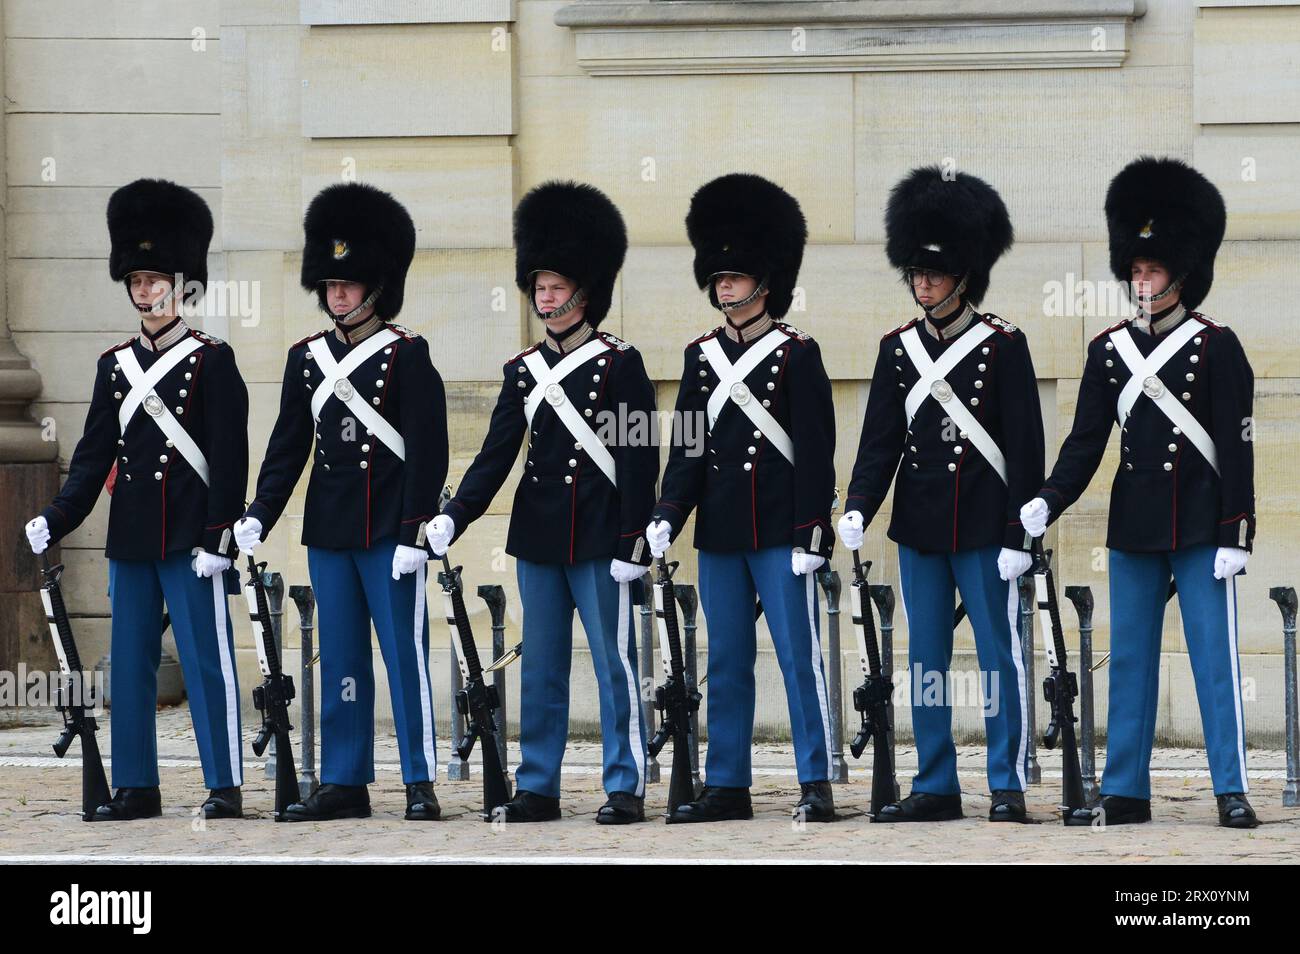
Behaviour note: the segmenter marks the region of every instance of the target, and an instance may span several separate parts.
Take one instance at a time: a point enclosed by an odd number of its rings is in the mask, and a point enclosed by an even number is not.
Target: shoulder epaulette
[[[1129,319],[1125,319],[1104,329],[1093,337],[1090,343],[1095,342],[1101,338],[1123,327],[1128,323]]]
[[[1016,326],[993,314],[986,314],[981,316],[981,320],[997,330],[1009,336],[1013,335],[1018,330]]]
[[[709,338],[716,336],[723,331],[723,326],[719,325],[707,332],[688,342],[688,347],[692,345],[698,344]]]
[[[387,322],[386,325],[391,329],[407,340],[414,340],[420,338],[419,334],[404,326],[393,322]]]
[[[291,346],[290,350],[304,345],[313,340],[321,337],[328,333],[328,329],[326,330],[318,331],[303,338],[296,342]]]
[[[621,351],[625,351],[633,347],[628,343],[608,332],[597,331],[597,336],[606,343],[616,350]]]
[[[776,322],[776,326],[791,337],[801,341],[809,341],[813,339],[808,333],[803,332],[786,322],[785,321]]]
[[[1197,312],[1191,312],[1191,317],[1195,318],[1208,327],[1218,330],[1224,330],[1228,327],[1226,325]]]
[[[136,334],[121,342],[112,346],[104,351],[100,355],[101,358],[106,356],[113,352],[120,350],[125,347],[129,347],[136,338]]]
[[[920,322],[922,319],[918,317],[909,320],[897,327],[887,332],[883,335],[881,341],[890,337],[903,332]]]

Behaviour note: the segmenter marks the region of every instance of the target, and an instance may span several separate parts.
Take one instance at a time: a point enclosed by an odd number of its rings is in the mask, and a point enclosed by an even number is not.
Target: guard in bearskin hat
[[[1026,749],[1029,733],[1024,662],[1017,627],[1018,577],[1030,568],[1029,541],[1019,520],[1018,505],[1041,481],[1044,470],[1043,428],[1035,373],[1024,333],[998,316],[977,311],[989,286],[991,267],[1013,242],[1013,230],[1003,200],[987,182],[966,173],[948,174],[937,166],[914,169],[893,188],[886,209],[886,252],[922,313],[881,338],[846,507],[838,528],[843,544],[853,551],[862,547],[864,530],[882,506],[892,480],[895,490],[888,535],[898,546],[901,586],[908,622],[913,722],[919,763],[909,796],[882,809],[873,822],[944,821],[962,816],[948,676],[952,658],[955,593],[959,593],[974,631],[980,671],[986,675],[987,778],[991,793],[990,821],[1025,822]],[[939,700],[931,698],[937,678],[942,690]]]
[[[367,784],[374,780],[373,733],[374,684],[370,631],[373,622],[386,666],[406,791],[408,820],[435,820],[441,812],[433,789],[436,772],[433,699],[428,670],[429,634],[425,607],[426,535],[449,464],[445,393],[424,338],[393,320],[402,308],[405,278],[415,252],[415,228],[408,212],[393,196],[365,184],[347,183],[326,187],[307,208],[301,282],[331,319],[332,327],[295,343],[288,351],[279,413],[258,479],[256,498],[235,528],[240,549],[251,553],[280,519],[309,456],[313,460],[303,519],[302,542],[308,549],[308,569],[320,612],[322,784],[315,793],[287,810],[287,821],[369,816]]]
[[[1235,576],[1245,568],[1255,532],[1252,432],[1253,373],[1238,337],[1225,326],[1196,311],[1211,288],[1215,257],[1225,232],[1226,210],[1218,189],[1198,172],[1178,160],[1142,157],[1127,166],[1112,181],[1105,200],[1112,271],[1137,304],[1137,316],[1101,331],[1088,346],[1073,427],[1042,490],[1020,510],[1026,530],[1037,536],[1084,492],[1101,462],[1115,419],[1121,428],[1120,462],[1113,482],[1107,535],[1112,631],[1107,760],[1102,785],[1104,822],[1109,825],[1150,821],[1150,765],[1154,737],[1164,612],[1172,577],[1177,589],[1221,826],[1252,829],[1259,823],[1249,803],[1239,663]],[[1092,813],[1081,814],[1073,823],[1092,824]]]
[[[659,500],[646,533],[653,553],[663,553],[694,511],[700,597],[709,632],[707,784],[700,796],[671,813],[668,822],[700,822],[751,817],[751,747],[755,707],[756,595],[762,603],[785,682],[802,794],[794,815],[807,821],[832,821],[830,716],[818,625],[816,571],[831,555],[835,428],[831,385],[815,340],[782,320],[791,306],[807,234],[805,221],[797,201],[774,183],[753,174],[729,174],[707,183],[695,193],[685,222],[694,249],[694,278],[725,322],[687,345],[675,416],[684,425],[676,430]],[[689,439],[693,430],[704,433],[699,444]]]
[[[513,502],[505,551],[515,557],[523,618],[520,724],[521,762],[515,773],[517,793],[503,808],[506,822],[542,822],[560,817],[561,766],[567,738],[573,615],[576,607],[587,635],[598,684],[604,756],[603,780],[608,799],[595,816],[600,824],[625,824],[644,820],[646,738],[641,716],[634,601],[650,555],[642,531],[653,502],[659,461],[654,436],[655,393],[639,353],[629,344],[598,328],[610,309],[615,280],[628,246],[621,213],[601,191],[587,184],[551,180],[526,194],[515,211],[516,283],[528,300],[530,312],[546,326],[544,339],[505,361],[503,385],[482,448],[429,533],[434,554],[441,555],[487,508],[507,478],[526,436],[528,440],[524,469]]]
[[[188,326],[182,305],[198,303],[205,289],[213,219],[205,202],[193,191],[166,180],[139,179],[113,192],[107,208],[110,278],[123,284],[140,332],[99,356],[84,432],[71,459],[67,480],[58,496],[26,529],[34,553],[74,531],[90,514],[104,486],[111,495],[105,552],[109,562],[112,673],[111,742],[112,781],[117,793],[95,812],[94,821],[123,820],[161,815],[155,722],[157,684],[165,601],[183,671],[206,784],[211,791],[201,810],[207,818],[240,817],[242,773],[238,685],[227,593],[239,591],[231,526],[241,512],[247,477],[247,392],[229,344]]]

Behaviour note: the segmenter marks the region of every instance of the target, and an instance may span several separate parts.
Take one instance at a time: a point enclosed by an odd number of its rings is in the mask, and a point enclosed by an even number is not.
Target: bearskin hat
[[[628,242],[624,221],[618,209],[602,191],[591,185],[570,181],[552,180],[535,187],[522,198],[513,215],[513,233],[516,250],[516,282],[520,290],[531,296],[534,276],[539,271],[554,272],[574,282],[586,293],[585,320],[594,327],[600,324],[610,310],[615,280],[625,258]]]
[[[1014,243],[1014,233],[1005,204],[996,190],[979,178],[969,174],[948,175],[938,165],[912,169],[891,191],[885,213],[886,253],[891,264],[902,271],[912,267],[933,269],[968,278],[963,298],[977,306],[987,292],[992,266]]]
[[[1133,260],[1140,257],[1160,261],[1175,279],[1183,279],[1179,299],[1188,309],[1195,309],[1204,299],[1212,286],[1214,259],[1225,234],[1226,208],[1220,191],[1201,173],[1177,159],[1144,156],[1130,163],[1110,182],[1105,201],[1111,271],[1128,288]]]
[[[370,291],[383,287],[375,303],[375,315],[384,320],[393,319],[400,311],[403,303],[405,278],[414,256],[416,241],[415,226],[406,208],[389,193],[365,184],[349,182],[329,186],[316,195],[308,206],[304,219],[305,239],[300,283],[304,289],[316,292],[322,309],[328,311],[323,281],[344,280],[364,284]]]
[[[158,179],[139,179],[116,190],[108,200],[107,221],[110,238],[109,272],[113,281],[123,281],[131,272],[145,271],[182,276],[184,283],[197,282],[206,287],[208,250],[214,231],[213,219],[207,203],[193,191],[170,181]],[[201,296],[200,291],[186,297],[192,301]]]
[[[694,248],[694,276],[701,290],[707,287],[712,304],[718,306],[712,280],[718,273],[733,272],[768,280],[767,313],[781,319],[790,308],[807,237],[807,226],[798,201],[781,187],[760,176],[743,172],[718,177],[701,187],[692,198],[686,220],[687,235]]]

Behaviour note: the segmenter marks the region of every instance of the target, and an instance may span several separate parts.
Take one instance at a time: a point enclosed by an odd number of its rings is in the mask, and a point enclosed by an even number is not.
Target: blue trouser
[[[321,686],[321,783],[364,785],[374,781],[374,715],[375,687],[370,633],[372,619],[387,673],[404,783],[410,784],[437,778],[432,690],[428,670],[429,639],[425,589],[426,565],[394,582],[391,575],[396,542],[388,538],[369,547],[343,550],[308,547],[308,568],[319,611]]]
[[[908,629],[912,719],[918,754],[918,771],[913,780],[912,792],[945,795],[960,793],[952,728],[952,694],[948,688],[953,647],[954,592],[959,592],[974,632],[984,700],[987,743],[987,774],[990,790],[1024,791],[1028,731],[1025,668],[1017,626],[1019,601],[1017,581],[1002,581],[996,563],[1001,547],[991,546],[952,553],[924,552],[899,544],[901,587]]]
[[[603,746],[603,782],[606,793],[621,791],[644,797],[646,738],[641,716],[635,622],[629,583],[618,584],[610,575],[610,560],[604,557],[569,565],[516,561],[523,615],[523,652],[521,658],[521,761],[514,778],[518,789],[549,797],[560,796],[561,765],[568,737],[573,613],[577,610],[588,639],[598,687]]]
[[[1150,764],[1156,721],[1163,622],[1170,575],[1175,580],[1215,794],[1248,791],[1238,649],[1235,581],[1213,578],[1216,546],[1207,545],[1169,552],[1139,553],[1110,549],[1111,648],[1107,754],[1101,793],[1150,800]]]
[[[109,560],[109,592],[112,618],[111,625],[111,769],[114,788],[157,787],[159,783],[156,733],[157,675],[161,654],[162,621],[165,601],[178,651],[206,785],[211,789],[242,785],[239,696],[234,656],[233,632],[228,612],[225,575],[199,579],[193,571],[191,553],[181,550],[159,561]]]
[[[827,690],[819,638],[818,603],[814,574],[795,576],[791,569],[791,547],[776,546],[754,551],[698,552],[699,592],[708,627],[707,781],[710,786],[748,787],[753,783],[751,754],[755,709],[755,667],[757,655],[755,597],[760,598],[784,680],[800,783],[823,781],[830,779],[830,723]]]

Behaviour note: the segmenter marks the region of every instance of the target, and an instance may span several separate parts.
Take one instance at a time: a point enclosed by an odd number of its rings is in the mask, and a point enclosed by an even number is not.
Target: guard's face
[[[128,276],[131,297],[138,310],[148,310],[152,305],[171,291],[173,284],[173,278],[165,273],[137,271]],[[174,302],[169,302],[165,314],[174,314]]]
[[[1171,275],[1164,265],[1152,259],[1136,258],[1131,265],[1131,279],[1134,295],[1140,301],[1161,293],[1167,289],[1171,281]],[[1154,305],[1157,309],[1167,307],[1177,301],[1175,295]]]
[[[337,316],[344,315],[356,308],[364,299],[366,292],[365,286],[361,283],[341,280],[327,280],[326,285],[326,299],[331,313]],[[358,316],[358,320],[364,320],[366,315]]]
[[[577,291],[577,283],[554,272],[541,271],[534,276],[534,301],[537,309],[549,329],[558,332],[572,326],[582,319],[584,308],[580,306],[565,314],[554,319],[549,317],[552,312],[566,303]]]
[[[945,300],[955,289],[958,281],[957,277],[935,270],[915,268],[909,271],[908,276],[918,302],[924,307],[929,308]]]
[[[758,284],[758,280],[752,276],[733,273],[722,273],[714,277],[714,289],[717,300],[721,304],[743,300],[753,293]]]

